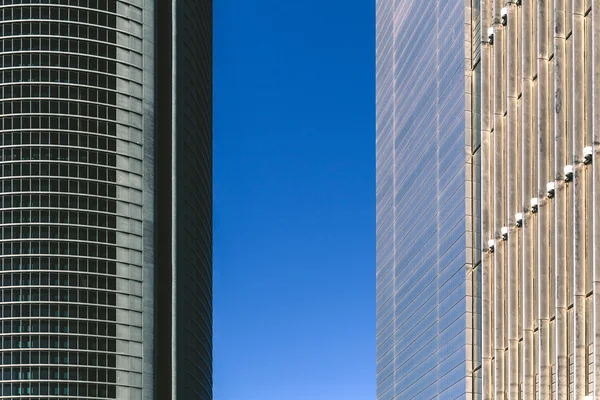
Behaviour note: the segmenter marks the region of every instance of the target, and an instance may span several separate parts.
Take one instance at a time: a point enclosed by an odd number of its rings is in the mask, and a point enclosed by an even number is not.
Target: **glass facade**
[[[173,397],[211,399],[212,372],[211,171],[212,60],[211,1],[176,1],[179,22],[167,26],[160,23],[153,0],[4,0],[0,9],[0,398],[41,399],[165,399]],[[158,111],[158,95],[164,93],[157,83],[161,57],[177,67],[179,76],[168,83],[166,100],[183,104],[169,115]],[[154,146],[165,143],[176,152],[171,164],[156,165],[154,160],[162,157]],[[163,263],[157,244],[166,238],[170,263]],[[158,378],[164,373],[173,377],[163,397]],[[155,46],[157,37],[178,37],[168,48]],[[173,228],[157,234],[158,214]],[[158,193],[183,193],[167,203]],[[167,354],[169,360],[159,366],[156,354]],[[178,128],[161,130],[175,119]],[[171,288],[166,292],[154,285],[155,281]],[[158,322],[169,321],[160,333]]]
[[[465,109],[470,91],[465,66],[465,26],[465,14],[469,9],[462,1],[377,0],[377,89],[377,134],[376,138],[377,190],[377,399],[443,399],[470,398],[473,390],[467,377],[472,371],[471,352],[467,349],[474,337],[471,330],[472,264],[471,199],[472,193],[470,148],[472,143],[465,141],[465,131],[470,128],[470,115]]]

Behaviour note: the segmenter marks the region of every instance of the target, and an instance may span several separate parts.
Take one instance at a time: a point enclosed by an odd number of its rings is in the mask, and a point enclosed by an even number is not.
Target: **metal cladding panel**
[[[465,2],[406,0],[377,0],[377,75],[376,79],[377,125],[376,151],[377,199],[377,394],[378,400],[424,398],[454,399],[468,397],[467,371],[470,367],[467,346],[471,316],[468,312],[470,253],[467,249],[467,180],[465,134]]]

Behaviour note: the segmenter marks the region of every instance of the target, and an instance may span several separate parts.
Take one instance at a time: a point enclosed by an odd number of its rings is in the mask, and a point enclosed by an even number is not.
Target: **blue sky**
[[[223,0],[214,2],[214,360],[215,400],[369,400],[375,396],[375,287],[374,18],[375,2],[343,0]]]

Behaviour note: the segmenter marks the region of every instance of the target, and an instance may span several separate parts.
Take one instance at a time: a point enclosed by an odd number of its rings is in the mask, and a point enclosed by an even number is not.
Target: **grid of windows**
[[[5,0],[0,8],[0,247],[0,316],[0,371],[1,381],[0,398],[77,398],[100,399],[117,397],[117,255],[117,112],[117,2],[108,0]]]

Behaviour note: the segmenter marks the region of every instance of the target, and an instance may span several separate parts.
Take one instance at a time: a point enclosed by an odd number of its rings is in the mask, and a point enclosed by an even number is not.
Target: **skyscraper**
[[[471,361],[466,349],[472,338],[470,298],[473,278],[471,216],[470,142],[465,143],[465,130],[469,126],[465,110],[469,97],[465,92],[467,77],[465,73],[465,16],[468,12],[463,1],[377,0],[377,89],[377,136],[376,140],[377,180],[377,398],[381,400],[396,399],[463,398],[472,390],[467,379]]]
[[[482,398],[534,398],[581,399],[600,396],[600,331],[599,288],[596,283],[600,274],[599,243],[598,148],[600,141],[600,55],[597,44],[600,39],[600,11],[591,0],[559,0],[552,2],[480,2],[480,60],[474,71],[481,84],[481,103],[474,106],[481,111],[481,228],[485,246],[482,256]]]
[[[582,399],[586,396],[600,396],[600,319],[599,200],[600,86],[600,11],[591,0],[518,1],[470,0],[458,3],[440,0],[428,2],[378,0],[377,11],[377,399],[411,398],[556,399]]]
[[[1,298],[0,398],[43,399],[210,399],[212,395],[212,143],[212,1],[183,0],[4,0],[0,8],[0,45],[1,103],[0,150],[1,183],[0,202],[2,250],[0,254]]]

